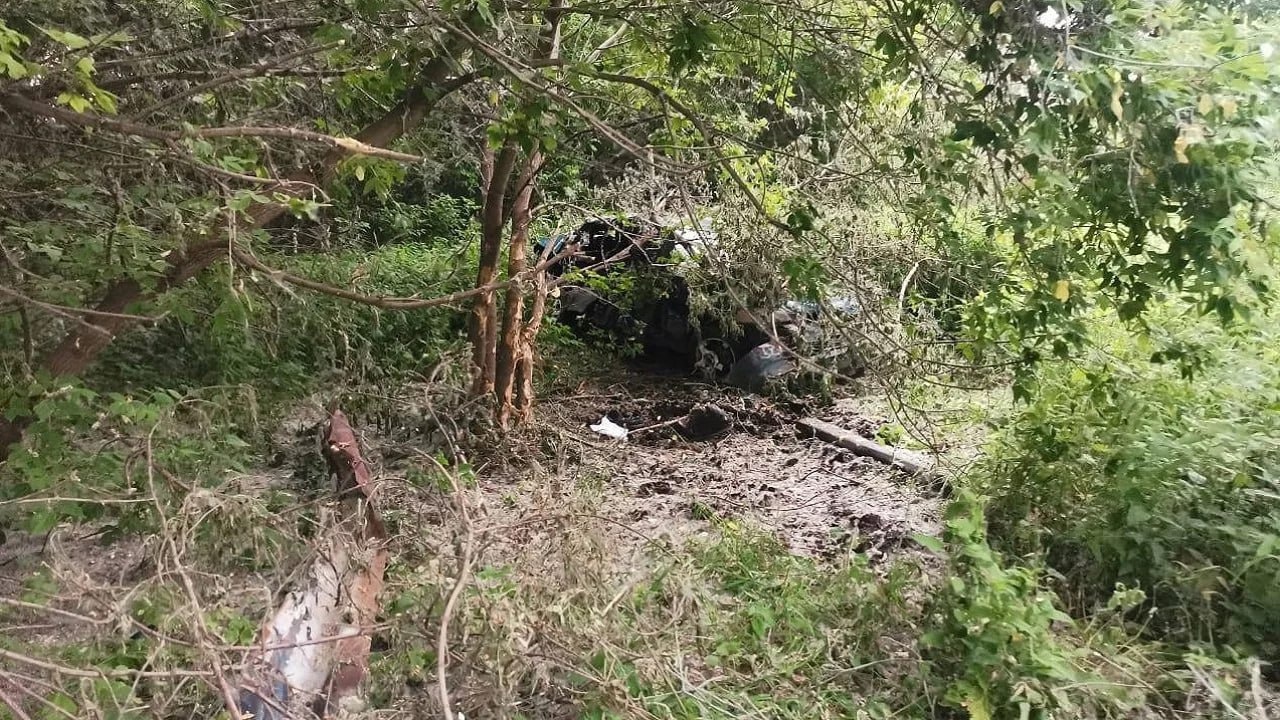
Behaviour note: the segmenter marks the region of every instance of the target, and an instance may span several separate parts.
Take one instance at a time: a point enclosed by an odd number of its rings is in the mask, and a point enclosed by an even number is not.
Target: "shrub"
[[[995,717],[1049,717],[1057,709],[1070,709],[1079,701],[1067,687],[1080,687],[1087,674],[1076,667],[1075,650],[1054,632],[1054,623],[1070,624],[1070,618],[1057,609],[1054,596],[1040,587],[1038,574],[1031,568],[1007,564],[988,546],[981,506],[971,497],[961,497],[949,507],[945,537],[950,546],[951,570],[927,612],[929,628],[920,639],[930,674],[939,676],[947,683],[943,703],[966,710],[974,720]]]
[[[218,272],[173,295],[170,318],[153,329],[123,338],[112,349],[97,380],[104,385],[123,382],[132,387],[195,386],[251,382],[261,391],[297,391],[338,370],[350,382],[364,382],[424,371],[461,340],[466,318],[454,308],[442,307],[405,311],[386,311],[346,300],[278,285],[260,277],[250,285],[238,271],[234,278],[237,289],[245,287],[246,292],[230,292],[227,275]],[[371,255],[352,253],[301,255],[269,261],[281,268],[326,283],[370,295],[433,297],[465,289],[474,275],[472,249],[460,242],[453,246],[431,246],[407,242],[382,248]]]
[[[1163,319],[1168,336],[1138,340],[1120,332],[1097,343],[1102,349],[1080,366],[1050,365],[1039,369],[1030,401],[994,436],[988,458],[980,468],[978,486],[992,497],[993,534],[1002,546],[1018,553],[1041,552],[1062,577],[1077,611],[1084,612],[1105,601],[1118,582],[1146,591],[1156,612],[1154,627],[1175,641],[1227,642],[1273,655],[1280,642],[1280,502],[1280,344],[1274,319],[1264,317],[1228,333],[1212,322],[1172,316]]]

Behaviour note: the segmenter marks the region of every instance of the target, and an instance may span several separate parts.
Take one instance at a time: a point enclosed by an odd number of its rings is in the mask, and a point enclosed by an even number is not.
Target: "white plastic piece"
[[[590,429],[599,434],[618,440],[626,440],[629,431],[625,428],[617,425],[606,416],[601,418],[599,423],[591,425]]]

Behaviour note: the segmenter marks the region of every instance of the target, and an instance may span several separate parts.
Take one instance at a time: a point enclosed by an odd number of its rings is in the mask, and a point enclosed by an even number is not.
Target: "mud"
[[[917,486],[912,479],[896,469],[796,433],[795,420],[804,415],[815,415],[871,436],[884,420],[857,414],[856,403],[842,402],[825,407],[747,396],[701,384],[667,380],[633,382],[593,397],[587,393],[543,415],[562,432],[584,446],[582,463],[567,469],[574,481],[605,476],[602,510],[640,535],[677,540],[707,530],[715,519],[745,519],[772,531],[796,554],[825,557],[856,551],[877,560],[908,542],[913,533],[938,533],[941,501],[936,490]],[[708,404],[726,413],[732,426],[708,440],[691,440],[673,420]],[[587,427],[604,416],[632,431],[626,442],[612,441],[592,433]]]

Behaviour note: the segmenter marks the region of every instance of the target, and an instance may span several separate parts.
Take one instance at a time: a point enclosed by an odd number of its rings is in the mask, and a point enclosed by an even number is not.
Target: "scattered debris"
[[[255,720],[283,720],[314,715],[331,718],[341,710],[351,711],[361,705],[357,692],[366,673],[371,641],[368,630],[374,624],[388,559],[386,531],[375,505],[370,474],[351,427],[342,412],[334,409],[322,451],[337,482],[338,504],[334,510],[326,509],[314,561],[304,577],[289,592],[273,619],[263,628],[260,649],[249,657],[240,685],[239,710]]]
[[[630,432],[627,429],[615,423],[606,415],[597,423],[589,426],[591,430],[599,434],[618,440],[625,440]]]
[[[654,495],[667,495],[671,494],[675,491],[670,482],[663,480],[658,480],[641,484],[637,489],[636,494],[639,497],[650,497]]]
[[[777,343],[781,341],[810,357],[825,359],[839,372],[861,373],[861,355],[838,327],[863,313],[855,299],[836,295],[823,302],[793,299],[776,308],[737,309],[733,322],[726,322],[711,313],[697,311],[691,289],[680,269],[710,251],[714,258],[716,235],[706,224],[697,229],[673,228],[653,219],[595,217],[568,234],[538,240],[533,249],[534,254],[559,253],[573,245],[578,251],[547,268],[550,275],[566,280],[571,272],[589,267],[604,275],[632,273],[661,290],[647,300],[622,302],[620,298],[575,283],[559,286],[557,321],[584,334],[599,330],[629,342],[637,342],[648,358],[683,370],[699,370],[712,378],[729,373],[728,383],[754,391],[766,380],[798,369]]]
[[[695,440],[706,440],[724,434],[733,427],[733,420],[729,413],[719,406],[711,403],[698,404],[675,423],[677,430],[688,439]]]
[[[836,425],[812,418],[798,420],[797,425],[801,430],[853,452],[899,468],[912,475],[928,476],[934,473],[934,463],[932,458],[924,454],[884,445],[867,439]]]

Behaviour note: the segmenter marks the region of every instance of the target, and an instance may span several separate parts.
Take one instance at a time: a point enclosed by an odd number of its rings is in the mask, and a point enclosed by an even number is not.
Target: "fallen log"
[[[802,431],[860,455],[872,458],[899,468],[912,475],[923,476],[932,476],[936,467],[933,458],[925,454],[881,444],[867,439],[851,431],[827,422],[812,418],[798,420],[797,425]]]
[[[375,622],[388,556],[385,544],[387,534],[374,502],[372,480],[352,430],[341,410],[333,410],[322,453],[337,479],[337,505],[325,511],[314,560],[304,576],[292,587],[274,616],[262,629],[259,647],[248,657],[240,683],[239,712],[254,720],[292,720],[296,718],[337,716],[341,707],[351,710],[358,706],[359,686],[366,673],[371,641],[369,629]]]

